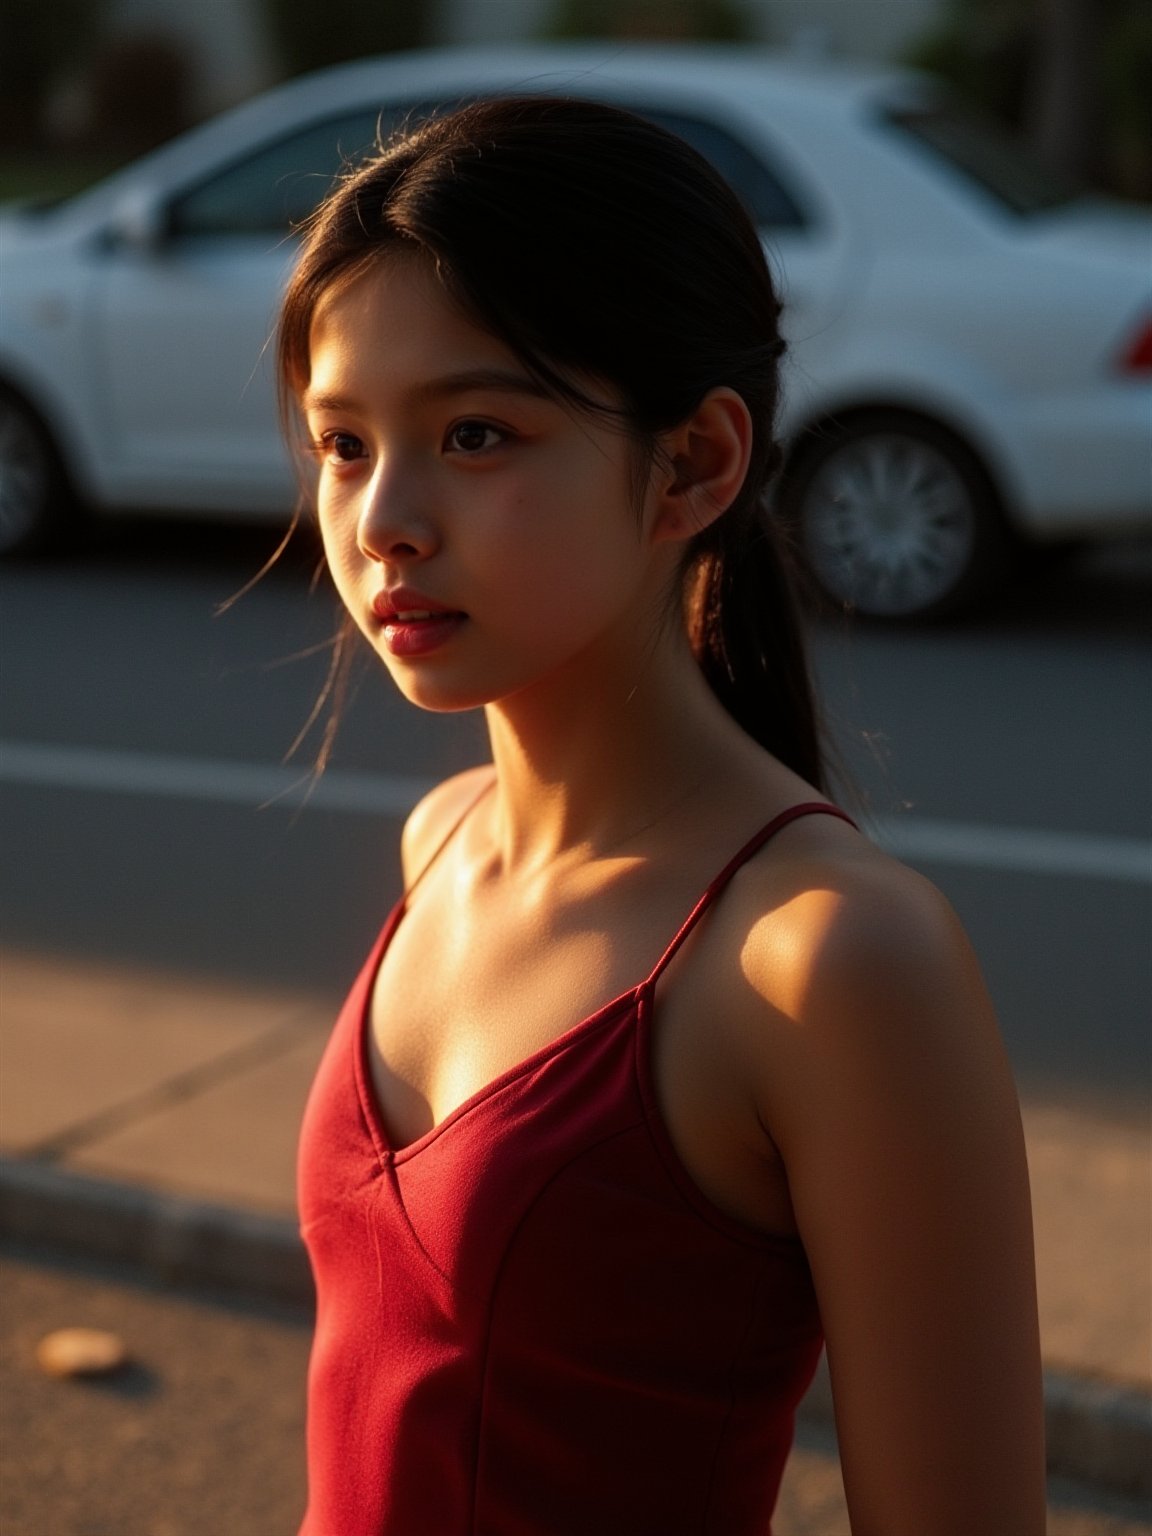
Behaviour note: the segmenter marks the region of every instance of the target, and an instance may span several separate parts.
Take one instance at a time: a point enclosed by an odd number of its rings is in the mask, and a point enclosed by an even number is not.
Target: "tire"
[[[38,417],[19,396],[0,385],[0,557],[36,553],[47,549],[63,532],[74,506],[58,454]]]
[[[967,447],[932,422],[879,410],[827,424],[799,447],[784,483],[783,508],[815,584],[838,606],[876,618],[911,620],[956,614],[988,594],[1008,571],[1010,544],[992,483]]]

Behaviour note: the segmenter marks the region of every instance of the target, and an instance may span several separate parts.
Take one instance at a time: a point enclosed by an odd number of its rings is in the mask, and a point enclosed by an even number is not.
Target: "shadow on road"
[[[1132,638],[1152,636],[1152,539],[1097,546],[1074,553],[1034,557],[1016,579],[971,621],[990,632],[1037,631],[1077,633]]]

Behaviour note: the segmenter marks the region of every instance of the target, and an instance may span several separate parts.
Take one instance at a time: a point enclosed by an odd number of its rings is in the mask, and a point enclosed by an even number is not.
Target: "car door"
[[[293,476],[278,428],[272,338],[277,304],[298,250],[293,230],[320,200],[343,163],[370,148],[377,136],[378,113],[365,110],[305,126],[264,144],[175,191],[166,203],[163,234],[152,246],[112,245],[104,254],[94,287],[92,340],[114,498],[127,506],[285,515],[295,499]]]

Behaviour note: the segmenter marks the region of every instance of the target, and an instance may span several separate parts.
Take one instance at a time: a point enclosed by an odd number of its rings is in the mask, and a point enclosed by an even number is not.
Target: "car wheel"
[[[68,488],[56,451],[38,418],[18,396],[0,386],[0,556],[30,553],[46,548],[61,531],[72,506]]]
[[[784,512],[796,532],[806,564],[823,592],[835,602],[864,615],[896,619],[936,617],[956,613],[987,593],[1006,572],[1009,543],[994,489],[974,456],[947,432],[929,423],[886,412],[863,415],[827,426],[801,447],[787,476],[783,494]]]

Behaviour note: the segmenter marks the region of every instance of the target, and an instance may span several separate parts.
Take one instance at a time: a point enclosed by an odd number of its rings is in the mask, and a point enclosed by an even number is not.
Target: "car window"
[[[756,154],[724,128],[708,120],[646,107],[636,107],[637,113],[685,140],[720,172],[741,200],[755,224],[761,228],[800,227],[806,222],[796,200],[760,154]]]
[[[1072,182],[1056,175],[1038,162],[1027,149],[995,125],[951,103],[945,103],[885,110],[883,121],[912,138],[992,195],[1001,205],[1018,215],[1034,214],[1066,204],[1079,194],[1079,190]]]
[[[362,109],[357,113],[310,124],[307,128],[268,144],[254,154],[236,162],[177,199],[170,208],[170,231],[176,237],[273,234],[282,235],[310,215],[344,166],[357,161],[374,148],[379,132],[386,136],[402,114]]]
[[[169,230],[174,237],[283,234],[309,217],[344,166],[359,161],[405,120],[417,121],[447,107],[424,103],[361,111],[311,124],[302,130],[275,141],[221,171],[176,199],[169,210]],[[805,223],[798,204],[765,162],[725,129],[705,119],[643,107],[637,112],[686,140],[725,177],[759,227],[796,227]]]

